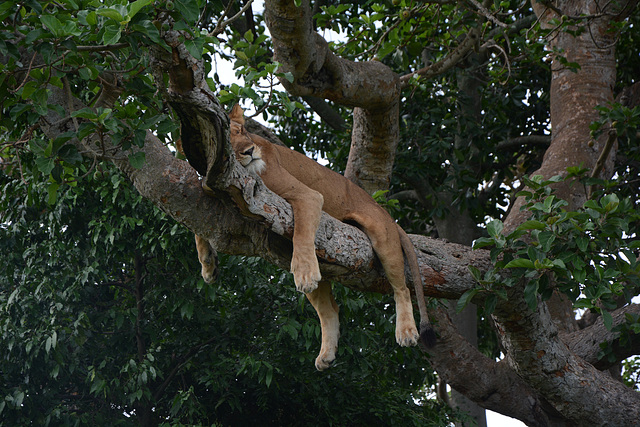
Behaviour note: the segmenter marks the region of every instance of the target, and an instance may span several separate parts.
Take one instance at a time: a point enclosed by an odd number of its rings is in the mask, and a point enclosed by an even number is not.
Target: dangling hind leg
[[[413,346],[417,344],[419,336],[413,313],[413,307],[409,290],[405,282],[404,265],[404,257],[396,225],[390,218],[387,222],[384,218],[377,218],[372,215],[370,218],[355,218],[370,239],[375,252],[380,260],[386,275],[393,289],[396,306],[396,341],[401,346]]]
[[[305,294],[317,312],[321,325],[322,342],[320,352],[315,361],[315,365],[317,370],[321,371],[328,368],[331,362],[335,360],[339,336],[339,318],[338,314],[339,310],[338,306],[331,292],[331,284],[322,280],[316,289],[312,292]]]
[[[195,239],[198,256],[202,268],[201,273],[206,283],[213,283],[217,277],[218,271],[218,259],[216,251],[211,246],[207,240],[195,234]]]

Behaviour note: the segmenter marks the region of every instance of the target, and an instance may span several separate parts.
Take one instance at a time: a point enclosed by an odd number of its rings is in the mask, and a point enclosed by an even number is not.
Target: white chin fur
[[[266,167],[266,163],[261,159],[255,159],[250,163],[246,166],[246,168],[250,174],[260,175],[263,172]]]

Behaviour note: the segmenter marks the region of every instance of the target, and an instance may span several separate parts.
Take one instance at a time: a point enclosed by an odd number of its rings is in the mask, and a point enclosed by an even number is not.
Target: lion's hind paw
[[[398,325],[396,328],[396,340],[399,345],[405,347],[414,346],[418,344],[419,335],[415,323],[410,326],[403,328]]]

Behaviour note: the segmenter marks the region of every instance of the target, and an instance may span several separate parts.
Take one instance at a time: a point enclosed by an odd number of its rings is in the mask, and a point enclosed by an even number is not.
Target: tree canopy
[[[640,10],[634,0],[603,3],[592,1],[356,1],[352,3],[266,0],[262,6],[249,1],[162,0],[30,1],[0,3],[0,264],[0,425],[140,424],[145,425],[440,425],[467,420],[469,409],[480,425],[484,407],[535,425],[631,425],[639,421],[640,323],[639,205]],[[315,242],[323,276],[330,279],[340,308],[341,334],[337,362],[326,372],[316,372],[313,363],[319,347],[320,323],[287,271],[291,257],[292,213],[288,204],[241,170],[230,151],[227,111],[239,101],[263,122],[248,121],[250,131],[319,159],[372,194],[412,236],[439,341],[433,349],[400,348],[394,343],[392,291],[365,235],[356,228],[324,216]],[[211,285],[201,279],[192,233],[206,238],[219,255],[218,279]],[[235,79],[220,72],[223,61],[233,63]],[[443,383],[454,389],[452,401]]]

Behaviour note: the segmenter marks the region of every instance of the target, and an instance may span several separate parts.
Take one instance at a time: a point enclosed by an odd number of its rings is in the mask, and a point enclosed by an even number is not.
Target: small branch
[[[223,22],[222,23],[218,23],[214,29],[210,34],[211,36],[215,36],[221,33],[227,25],[228,25],[241,17],[248,8],[252,6],[253,0],[249,0],[237,14]]]
[[[113,51],[129,47],[129,43],[119,43],[110,45],[102,46],[77,46],[77,51],[92,52],[100,52]]]
[[[332,128],[339,131],[343,131],[348,127],[341,115],[334,110],[328,103],[326,100],[311,96],[302,96],[303,100],[310,106],[313,111],[319,115],[324,122]]]
[[[477,43],[479,36],[479,31],[475,28],[471,28],[466,37],[451,53],[441,60],[433,64],[406,75],[400,77],[400,81],[402,88],[406,87],[411,78],[417,75],[426,78],[430,78],[443,73],[452,68],[462,60],[466,55]]]
[[[13,90],[9,89],[9,92],[14,93],[18,91],[24,86],[27,81],[35,59],[37,54],[35,51],[31,59],[28,69],[27,69],[23,80],[19,86],[15,89]]]
[[[600,173],[603,169],[609,155],[614,144],[617,140],[617,131],[615,127],[616,122],[614,122],[608,133],[608,138],[597,161],[591,174],[591,178],[596,178]],[[589,188],[588,195],[590,199],[592,194],[595,189],[595,184]]]
[[[509,26],[499,20],[486,8],[476,0],[467,0],[471,3],[477,8],[480,13],[490,21],[499,26],[499,27],[506,28]]]
[[[605,327],[601,315],[593,324],[581,330],[567,334],[562,335],[562,341],[566,343],[573,352],[587,362],[593,365],[600,370],[605,370],[626,358],[640,353],[640,340],[634,339],[627,345],[624,346],[620,344],[620,333],[610,331]],[[640,315],[640,305],[636,304],[630,304],[612,312],[612,326],[616,326],[623,323],[627,314],[636,315]],[[609,343],[612,347],[612,352],[615,357],[611,361],[606,357],[599,359],[601,351],[600,344],[604,342]]]
[[[165,390],[172,380],[177,374],[182,367],[194,356],[195,356],[200,349],[210,344],[218,339],[217,337],[213,337],[206,341],[191,348],[178,362],[167,376],[163,383],[157,388],[152,399],[157,402],[162,396]]]
[[[534,146],[547,147],[551,144],[551,135],[528,135],[526,136],[521,136],[509,139],[498,144],[497,151],[508,149],[516,149],[520,148],[525,145],[530,145]]]

